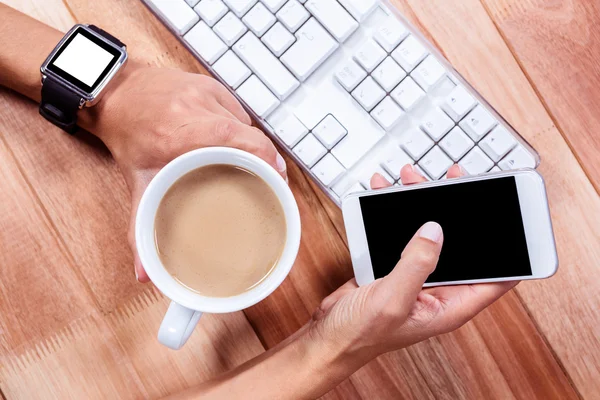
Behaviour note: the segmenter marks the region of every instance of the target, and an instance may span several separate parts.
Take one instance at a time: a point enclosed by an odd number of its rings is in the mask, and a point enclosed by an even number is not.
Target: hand
[[[366,286],[358,287],[354,278],[322,301],[310,324],[311,334],[333,346],[343,346],[346,353],[370,359],[386,352],[406,347],[431,337],[457,329],[515,286],[519,282],[508,282],[440,287],[422,289],[425,280],[435,269],[443,242],[443,230],[436,222],[428,222],[418,231],[405,248],[397,265],[389,275]],[[404,184],[412,184],[426,181],[408,164],[401,170],[401,179]],[[370,182],[373,189],[391,186],[381,175],[375,174]],[[455,178],[462,175],[460,167],[455,165],[448,171],[448,178]]]
[[[81,126],[101,138],[110,150],[124,175],[132,195],[129,241],[134,255],[136,276],[140,282],[148,282],[149,278],[143,269],[136,251],[134,229],[135,216],[140,199],[149,182],[162,167],[181,154],[199,148],[214,146],[234,147],[253,153],[267,162],[277,170],[287,179],[285,162],[269,139],[258,129],[251,126],[251,119],[236,99],[218,81],[206,76],[174,70],[147,67],[130,63],[115,86],[97,106],[86,110],[81,119]]]

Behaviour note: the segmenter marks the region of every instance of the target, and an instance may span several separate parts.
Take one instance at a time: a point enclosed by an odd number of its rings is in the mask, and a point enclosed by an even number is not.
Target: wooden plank
[[[62,329],[81,315],[88,314],[94,310],[94,302],[85,284],[81,282],[70,257],[66,252],[33,192],[19,170],[15,159],[3,140],[0,140],[0,179],[2,185],[0,192],[0,288],[0,350],[0,356],[16,355],[43,338],[50,331]],[[0,112],[0,132],[6,128],[4,114]]]
[[[0,384],[5,395],[11,400],[48,399],[103,399],[107,398],[132,399],[146,398],[145,391],[125,354],[121,350],[115,336],[99,314],[94,313],[76,321],[63,329],[56,332],[28,349],[20,356],[7,358],[3,358],[0,370]]]
[[[132,365],[145,391],[144,398],[158,398],[179,392],[223,373],[262,353],[264,349],[242,312],[218,315],[205,314],[190,339],[181,350],[173,351],[160,344],[156,338],[157,327],[167,310],[169,301],[154,288],[124,304],[108,316],[107,320],[119,341],[127,358]],[[102,392],[98,392],[96,397],[101,398]]]
[[[204,319],[184,350],[177,352],[169,351],[157,342],[156,333],[166,307],[166,299],[154,300],[147,293],[152,287],[136,284],[133,274],[130,251],[126,243],[126,233],[129,211],[129,196],[122,178],[106,149],[91,136],[70,137],[41,119],[35,105],[12,93],[0,91],[2,127],[0,134],[22,164],[23,173],[32,184],[32,195],[37,197],[44,214],[48,215],[50,226],[58,232],[56,240],[63,244],[83,278],[83,286],[89,286],[91,308],[100,310],[92,312],[94,323],[87,322],[77,338],[68,335],[57,348],[36,341],[37,335],[23,345],[23,350],[34,354],[34,345],[41,346],[45,357],[28,356],[26,360],[13,355],[18,349],[12,343],[6,346],[12,353],[2,364],[15,366],[0,377],[0,384],[6,394],[13,398],[147,398],[173,393],[228,370],[264,351],[243,313],[234,313],[223,317],[209,316]],[[57,290],[48,290],[40,296],[49,307],[29,307],[44,312],[45,318],[56,323],[44,324],[42,317],[31,321],[31,332],[43,331],[38,337],[55,337],[62,309],[53,302]],[[45,2],[37,2],[37,15],[51,19],[58,12],[50,2],[44,15]],[[71,304],[72,318],[88,321],[91,310],[80,312]],[[98,373],[97,367],[109,370],[104,381],[88,384]],[[55,267],[56,280],[69,282],[78,282]],[[0,324],[18,317],[11,312],[5,312]],[[119,384],[120,378],[132,383],[130,388]],[[156,64],[169,65],[168,56],[163,60],[157,59]],[[16,302],[15,292],[11,292],[11,302]],[[69,284],[65,285],[64,296],[68,295]],[[40,222],[33,221],[29,226],[36,227]],[[46,256],[41,250],[36,257]],[[117,353],[119,359],[110,358]],[[143,7],[138,11],[148,13]],[[111,387],[119,387],[114,393]]]
[[[577,0],[566,2],[549,2],[541,0],[483,0],[499,30],[508,43],[515,56],[553,118],[555,123],[571,147],[596,189],[600,191],[600,165],[597,161],[600,153],[600,137],[595,133],[600,123],[600,103],[598,99],[598,89],[600,85],[600,70],[598,66],[598,56],[600,52],[600,5],[597,1]]]
[[[1,0],[1,2],[30,16],[39,20],[43,20],[48,25],[65,32],[73,26],[75,22],[69,11],[65,6],[62,0],[46,0],[42,1],[36,0]]]
[[[477,1],[455,1],[450,4],[441,1],[394,1],[395,5],[414,25],[418,26],[458,69],[529,140],[542,152],[542,157],[559,159],[561,165],[565,167],[557,177],[546,172],[546,164],[541,167],[547,178],[559,245],[563,243],[566,251],[559,252],[562,265],[579,262],[581,251],[567,251],[570,241],[578,241],[576,236],[562,236],[556,223],[557,219],[569,230],[571,217],[563,214],[562,205],[569,201],[577,201],[575,195],[566,200],[561,192],[553,192],[553,188],[563,188],[571,176],[577,176],[576,180],[568,183],[570,193],[577,192],[593,205],[594,215],[600,214],[597,199],[569,150],[557,132],[539,100],[519,69],[517,64],[483,8]],[[544,290],[549,281],[524,283],[518,288],[518,293],[531,293],[526,300],[527,308],[516,314],[524,318],[532,303],[536,310],[550,297],[553,301],[553,307],[560,307],[560,297]],[[569,326],[570,331],[576,334],[581,332],[586,344],[599,348],[584,326],[591,321],[598,321],[589,305],[578,306],[578,313],[587,315],[579,327]],[[547,372],[555,377],[554,383],[562,387],[564,393],[574,394],[558,369],[562,364],[548,359]],[[336,206],[320,194],[320,198],[333,222],[343,237],[345,236],[342,218]],[[541,340],[526,352],[537,351],[541,359],[547,359],[552,353]],[[555,283],[554,292],[560,292],[560,286],[572,287],[572,283],[561,280],[562,271],[550,281]],[[513,375],[509,383],[512,388],[522,388],[515,393],[527,393],[528,388],[518,384],[518,376]],[[498,367],[507,373],[513,361],[500,358]],[[484,325],[479,324],[480,336],[497,335]],[[598,254],[591,254],[586,261],[586,268],[591,268],[597,260]],[[595,361],[596,354],[587,357],[580,347],[579,356],[573,361],[578,362],[588,357]],[[594,305],[597,299],[590,291],[584,300]],[[502,319],[512,316],[514,311],[506,309],[503,316],[496,317]],[[553,328],[549,318],[547,327],[559,335],[562,330]],[[503,309],[507,300],[514,300],[514,295],[498,302]],[[535,326],[528,326],[529,335],[537,335]],[[587,225],[583,213],[578,213],[577,219]],[[476,397],[491,397],[484,391],[477,393]],[[454,359],[452,347],[448,346],[448,357]],[[589,237],[597,237],[598,232],[593,227]],[[544,314],[549,317],[552,311],[544,306]],[[487,310],[478,318],[489,318]],[[478,382],[493,382],[484,378]],[[434,381],[435,376],[430,376],[429,382]],[[532,364],[527,371],[535,369]],[[527,105],[517,107],[513,104]]]
[[[407,351],[392,353],[362,369],[328,397],[335,398],[370,398],[369,393],[376,389],[380,398],[416,397],[451,397],[456,398],[473,397],[480,393],[493,393],[492,397],[500,398],[509,392],[505,388],[530,384],[515,393],[530,393],[532,382],[522,382],[510,374],[504,376],[502,371],[510,367],[505,359],[496,356],[485,347],[485,343],[502,340],[502,335],[484,325],[481,329],[475,324],[469,324],[463,341],[457,336],[462,330],[448,337],[454,340],[446,343],[441,339],[422,344]],[[270,347],[294,331],[310,317],[310,313],[323,297],[351,275],[347,251],[316,197],[297,168],[291,165],[292,186],[299,199],[306,224],[301,256],[290,277],[276,293],[264,302],[247,312],[262,341]],[[136,2],[96,5],[72,0],[69,5],[78,19],[85,17],[96,22],[136,46],[143,46],[141,38],[152,37],[146,48],[149,62],[167,65],[180,65],[187,70],[200,70],[197,63],[152,18],[139,16],[148,12]],[[453,29],[458,27],[463,35],[466,26],[483,32],[487,41],[491,24],[485,18],[483,24],[467,25],[461,19],[466,7],[458,7],[460,12],[449,19],[451,32],[445,36],[433,35],[447,52],[448,40],[465,41],[462,37],[453,37]],[[436,9],[423,4],[410,4],[409,14],[435,29],[446,29],[436,22],[448,15],[432,12],[443,10],[448,13],[453,8],[439,2]],[[556,365],[543,365],[541,372],[526,368],[531,366],[526,363],[525,368],[536,379],[553,379],[553,385],[562,389],[566,398],[573,394],[561,385],[561,378],[552,375]],[[552,359],[547,357],[548,350],[539,338],[529,343],[517,346],[508,340],[515,350],[540,354],[552,364]],[[490,376],[484,376],[480,382],[466,378],[474,374],[467,368],[477,364],[474,355],[488,361],[483,363]],[[501,98],[507,94],[506,88],[497,88],[499,80],[491,86]],[[105,155],[105,160],[98,163],[110,172],[113,168]],[[525,324],[522,331],[535,337],[531,324]],[[469,340],[473,329],[480,332],[481,340]],[[69,143],[63,150],[81,151],[76,144]],[[491,43],[503,49],[504,44],[491,35]],[[490,55],[474,52],[470,56],[484,60]],[[533,126],[535,118],[527,119],[528,115],[516,115]],[[510,317],[512,307],[506,307],[511,311],[499,310],[501,317]],[[20,162],[22,156],[29,164],[31,157],[22,152],[18,156]],[[517,86],[507,91],[511,96],[519,92]],[[160,53],[158,61],[152,59],[152,50]],[[105,298],[101,302],[107,309],[110,305]],[[56,162],[64,161],[54,155],[50,157]],[[119,176],[111,175],[106,181],[116,180]],[[131,338],[129,331],[124,329],[124,337]],[[484,70],[481,79],[490,79]],[[455,343],[460,343],[461,355],[456,348]],[[155,387],[156,392],[162,393],[163,388]],[[565,159],[572,162],[572,156],[566,155]],[[474,8],[478,13],[482,7],[478,5]],[[495,380],[506,381],[497,386]],[[566,148],[559,141],[559,150]],[[127,328],[138,332],[142,328]],[[521,318],[524,311],[516,310]],[[504,103],[510,105],[512,97]],[[35,175],[38,182],[42,175]],[[176,380],[172,387],[179,387]],[[537,101],[534,95],[529,101]],[[89,168],[85,163],[80,168]],[[498,316],[491,315],[495,322]],[[117,230],[111,234],[122,234]],[[368,382],[369,387],[362,384]]]
[[[108,397],[115,397],[122,393],[140,396],[136,377],[116,342],[115,338],[105,324],[82,325],[82,320],[93,321],[95,306],[92,294],[80,274],[31,188],[19,169],[18,164],[4,140],[0,137],[0,181],[3,185],[0,194],[0,302],[0,385],[4,394],[10,398],[63,398],[50,389],[60,388],[71,396],[91,398],[102,389]],[[12,128],[10,122],[5,120],[6,113],[0,112],[0,133]],[[81,341],[83,329],[94,332],[94,341]],[[4,104],[5,93],[0,92],[0,103]],[[89,355],[83,363],[81,355]],[[33,382],[44,382],[40,386]]]
[[[453,64],[517,129],[540,153],[543,161],[539,171],[545,176],[561,265],[558,274],[549,280],[523,283],[516,289],[525,307],[542,335],[581,394],[590,397],[600,392],[600,341],[596,333],[600,328],[600,300],[595,282],[600,279],[600,271],[595,267],[600,261],[600,248],[589,245],[600,240],[600,199],[569,147],[539,100],[524,74],[479,1],[475,0],[454,0],[451,4],[442,0],[419,1],[411,0],[409,4],[416,19],[426,26],[429,33]],[[531,25],[523,20],[520,25],[523,30],[529,30]],[[599,29],[590,25],[589,29]]]
[[[136,284],[131,253],[126,239],[129,217],[129,195],[124,180],[107,150],[92,136],[70,136],[39,117],[35,104],[19,96],[5,92],[0,101],[4,110],[5,130],[1,133],[20,164],[35,193],[39,198],[61,238],[68,246],[75,263],[89,284],[99,307],[106,312],[115,308],[117,304],[138,294],[143,290],[143,286]]]

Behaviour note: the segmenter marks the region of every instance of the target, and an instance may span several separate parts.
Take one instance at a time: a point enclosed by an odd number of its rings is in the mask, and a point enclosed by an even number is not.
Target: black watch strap
[[[41,97],[42,99],[39,109],[40,114],[49,121],[69,133],[74,134],[77,130],[77,114],[83,99],[75,93],[67,89],[49,76],[43,82]],[[103,30],[93,25],[88,25],[90,29],[104,37],[111,42],[121,47],[126,45],[116,38]]]
[[[42,91],[42,100],[39,109],[40,114],[49,121],[69,133],[74,134],[77,129],[77,114],[82,98],[75,93],[69,90],[48,76],[43,82]]]
[[[126,45],[113,36],[105,31],[99,28],[94,25],[88,25],[88,28],[99,34],[107,39],[111,42],[119,46],[119,47],[123,47]]]

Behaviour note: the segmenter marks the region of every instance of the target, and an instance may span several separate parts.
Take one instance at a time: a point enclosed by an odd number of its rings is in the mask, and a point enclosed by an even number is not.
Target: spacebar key
[[[339,46],[337,42],[331,36],[313,17],[296,32],[297,40],[280,59],[293,73],[296,77],[302,81],[306,80]]]

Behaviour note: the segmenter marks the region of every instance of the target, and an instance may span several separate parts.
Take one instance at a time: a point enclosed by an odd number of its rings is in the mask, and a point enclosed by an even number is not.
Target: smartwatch
[[[94,106],[100,99],[106,88],[124,66],[127,60],[127,52],[125,44],[106,32],[93,25],[76,24],[62,39],[47,58],[40,69],[42,77],[41,103],[39,109],[40,114],[49,121],[71,134],[77,130],[77,113],[79,109]]]

